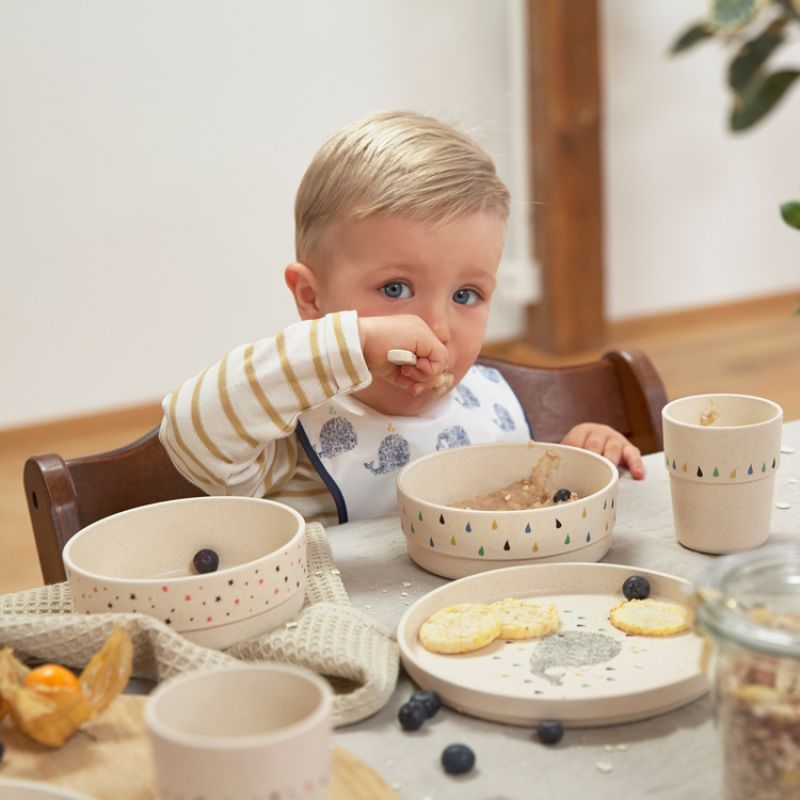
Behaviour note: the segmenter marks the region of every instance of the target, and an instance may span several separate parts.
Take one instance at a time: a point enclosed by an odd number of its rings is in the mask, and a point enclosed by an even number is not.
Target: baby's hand
[[[592,423],[583,423],[572,428],[564,438],[562,443],[591,451],[603,455],[616,465],[626,465],[634,479],[642,479],[645,475],[640,451],[621,434],[607,425]]]
[[[373,317],[360,317],[358,321],[362,348],[367,366],[373,374],[407,390],[414,396],[434,387],[439,376],[447,369],[448,353],[446,348],[422,319],[415,315],[392,315]],[[408,350],[416,356],[416,364],[399,366],[391,363],[386,359],[390,349]]]

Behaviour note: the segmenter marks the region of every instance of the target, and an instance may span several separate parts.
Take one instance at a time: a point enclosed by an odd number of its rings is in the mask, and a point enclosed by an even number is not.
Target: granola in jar
[[[698,592],[697,625],[714,643],[714,684],[718,726],[722,744],[724,769],[724,797],[728,800],[786,800],[800,797],[800,547],[781,547],[721,558],[706,576]]]

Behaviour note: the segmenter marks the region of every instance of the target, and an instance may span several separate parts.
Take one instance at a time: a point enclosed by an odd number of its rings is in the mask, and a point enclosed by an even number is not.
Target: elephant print
[[[480,406],[480,402],[472,391],[462,384],[460,384],[455,387],[455,400],[465,408],[476,408]]]
[[[399,434],[393,433],[383,439],[378,448],[377,464],[373,461],[364,463],[365,468],[375,475],[383,475],[395,471],[404,466],[410,461],[410,449],[408,441]]]
[[[496,402],[493,407],[497,418],[494,421],[502,431],[513,431],[516,427],[511,415],[506,408]]]
[[[481,365],[476,365],[476,368],[480,373],[484,377],[494,383],[499,383],[502,381],[502,377],[499,371],[494,368]]]
[[[465,446],[471,444],[470,439],[465,429],[459,425],[455,425],[441,431],[437,437],[436,450],[449,449]]]
[[[354,449],[357,444],[357,435],[353,425],[346,419],[338,416],[330,419],[322,425],[320,432],[318,453],[321,458],[331,458]]]

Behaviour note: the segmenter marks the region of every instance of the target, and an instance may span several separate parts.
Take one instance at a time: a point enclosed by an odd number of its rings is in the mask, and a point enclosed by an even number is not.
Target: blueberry
[[[539,740],[544,744],[556,744],[561,740],[564,734],[563,724],[557,720],[544,720],[538,726],[537,733]]]
[[[475,754],[468,746],[461,744],[451,744],[444,749],[441,756],[441,761],[445,771],[449,774],[464,774],[472,770],[475,764]]]
[[[557,503],[569,501],[571,499],[572,493],[569,489],[562,488],[562,489],[557,490],[553,496],[553,502]]]
[[[414,701],[421,702],[425,707],[427,718],[432,718],[439,710],[441,706],[441,701],[439,695],[435,692],[422,690],[416,692],[411,696],[410,701]]]
[[[193,558],[193,565],[197,573],[204,574],[214,572],[219,568],[219,555],[212,549],[205,548],[198,551]]]
[[[625,598],[629,600],[636,599],[640,600],[648,598],[651,590],[650,585],[646,578],[635,575],[626,579],[623,584],[622,589]]]
[[[427,718],[426,708],[422,702],[415,700],[411,700],[400,707],[398,714],[398,719],[403,729],[407,731],[413,731],[418,729],[423,725]]]

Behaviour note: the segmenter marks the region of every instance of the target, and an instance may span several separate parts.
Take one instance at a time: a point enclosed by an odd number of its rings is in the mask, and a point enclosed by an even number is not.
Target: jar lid
[[[717,639],[733,643],[745,648],[774,656],[800,658],[800,545],[769,547],[719,558],[694,586],[698,602],[696,617],[699,627]]]

